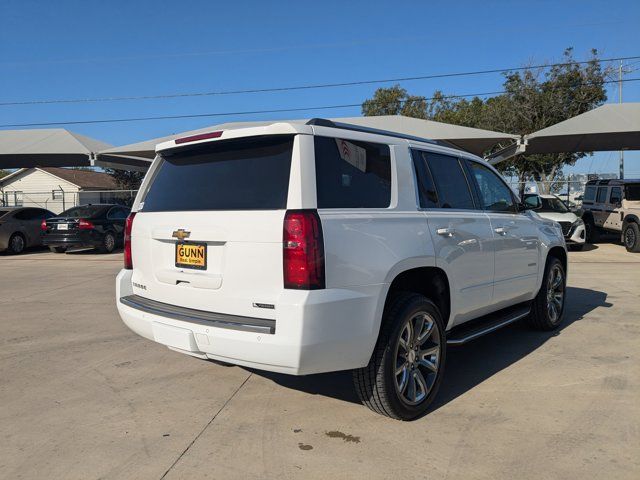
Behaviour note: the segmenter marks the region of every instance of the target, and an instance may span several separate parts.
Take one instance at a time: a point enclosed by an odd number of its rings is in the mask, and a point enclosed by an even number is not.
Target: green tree
[[[110,169],[108,168],[104,170],[108,174],[113,177],[116,182],[121,188],[129,190],[137,190],[140,186],[144,178],[146,172],[135,171],[115,169]]]
[[[399,114],[459,125],[523,135],[545,128],[590,110],[604,103],[607,99],[605,83],[612,70],[602,67],[596,50],[592,50],[588,63],[576,64],[573,55],[573,49],[569,48],[564,51],[562,64],[546,69],[526,69],[513,72],[506,72],[503,87],[505,93],[484,100],[480,98],[461,99],[448,96],[437,90],[431,99],[412,96],[399,86],[378,89],[372,99],[365,101],[362,106],[362,114],[367,115]],[[530,180],[537,180],[541,192],[548,192],[553,181],[562,174],[562,167],[572,164],[589,153],[572,153],[521,155],[497,165],[504,173],[517,176],[520,183]],[[500,144],[496,149],[506,146]]]

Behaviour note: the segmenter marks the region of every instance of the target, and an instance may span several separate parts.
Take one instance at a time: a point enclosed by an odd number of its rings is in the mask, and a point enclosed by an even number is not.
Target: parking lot
[[[628,254],[621,245],[603,244],[570,254],[568,305],[563,329],[553,333],[534,332],[518,324],[450,352],[444,382],[431,413],[416,422],[404,423],[377,416],[357,402],[349,373],[291,377],[223,366],[178,354],[133,334],[121,323],[115,308],[114,278],[122,263],[122,254],[102,255],[85,252],[58,255],[39,250],[20,256],[0,256],[0,478],[59,478],[63,479],[300,478],[640,478],[640,295],[640,255]]]

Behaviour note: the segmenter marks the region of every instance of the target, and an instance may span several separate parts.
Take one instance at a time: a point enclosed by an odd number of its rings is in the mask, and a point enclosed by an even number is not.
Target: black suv
[[[41,228],[43,232],[43,245],[47,246],[56,253],[62,253],[71,248],[78,248],[91,247],[96,248],[105,253],[110,253],[119,245],[123,245],[124,237],[124,228],[126,219],[130,212],[129,208],[124,206],[111,204],[89,204],[71,208],[63,212],[58,216],[42,221]]]

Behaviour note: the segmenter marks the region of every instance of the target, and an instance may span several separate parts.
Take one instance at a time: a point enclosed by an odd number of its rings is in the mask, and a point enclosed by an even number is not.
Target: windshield
[[[63,212],[59,215],[60,217],[77,218],[93,218],[101,213],[107,207],[103,205],[84,205],[82,206],[74,207]]]
[[[0,218],[9,213],[11,211],[9,210],[0,210]]]
[[[626,189],[625,196],[626,200],[633,201],[640,201],[640,184],[628,184],[630,185],[626,185]]]
[[[294,136],[249,137],[205,144],[164,153],[141,206],[141,210],[147,212],[173,211],[286,209]]]
[[[549,198],[542,197],[542,207],[538,211],[543,212],[547,212],[566,213],[570,211],[565,204],[557,197]]]

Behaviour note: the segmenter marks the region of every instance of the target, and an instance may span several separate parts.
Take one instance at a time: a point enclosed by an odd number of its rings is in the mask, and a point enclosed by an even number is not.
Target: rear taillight
[[[316,210],[291,210],[286,212],[283,231],[283,251],[284,287],[290,289],[303,289],[308,290],[325,288],[325,270],[323,237],[320,219]]]
[[[127,217],[125,225],[124,238],[124,268],[129,270],[133,269],[132,253],[131,244],[131,235],[133,222],[136,214],[135,212],[131,212],[129,216]]]
[[[216,131],[214,132],[204,133],[186,137],[175,139],[175,144],[180,144],[197,141],[208,139],[217,138],[221,137],[224,131]]]
[[[47,227],[46,220],[43,219],[41,223],[40,227],[42,231],[46,231],[47,229]]]
[[[78,228],[81,230],[90,230],[95,228],[95,226],[91,221],[84,219],[80,219],[78,224]]]

